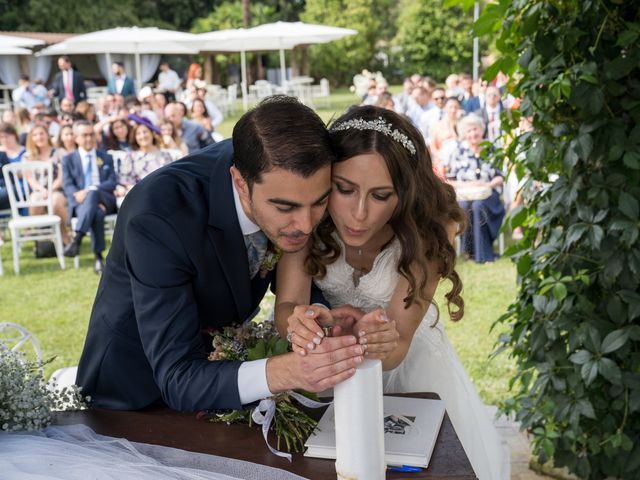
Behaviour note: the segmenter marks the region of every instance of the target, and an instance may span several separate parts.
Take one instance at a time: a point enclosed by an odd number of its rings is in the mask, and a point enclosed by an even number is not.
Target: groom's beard
[[[280,248],[284,253],[294,253],[304,248],[312,235],[299,231],[289,233],[279,232],[279,233],[276,239],[272,239],[272,242]]]

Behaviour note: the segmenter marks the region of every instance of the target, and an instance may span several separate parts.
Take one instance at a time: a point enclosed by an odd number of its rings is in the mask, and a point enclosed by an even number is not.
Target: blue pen
[[[398,472],[410,473],[421,472],[423,469],[419,467],[415,467],[406,465],[401,465],[403,466],[390,466],[387,468],[389,471]]]

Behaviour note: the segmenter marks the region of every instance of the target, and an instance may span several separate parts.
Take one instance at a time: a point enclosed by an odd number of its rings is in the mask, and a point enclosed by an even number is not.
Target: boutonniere
[[[282,255],[282,250],[273,244],[274,243],[269,242],[264,258],[260,266],[260,277],[265,278],[268,272],[274,269],[277,263]]]
[[[102,167],[104,164],[104,160],[103,162],[102,158],[98,157],[96,159],[96,163],[98,167]]]

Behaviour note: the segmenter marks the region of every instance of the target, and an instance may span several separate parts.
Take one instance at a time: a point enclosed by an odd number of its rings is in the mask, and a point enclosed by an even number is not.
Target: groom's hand
[[[356,337],[349,335],[337,337],[325,337],[320,345],[314,349],[313,354],[302,356],[292,353],[270,357],[267,362],[267,379],[269,390],[274,394],[293,389],[302,389],[312,392],[320,392],[337,384],[351,377],[355,372],[355,367],[363,361],[364,348],[357,344]]]

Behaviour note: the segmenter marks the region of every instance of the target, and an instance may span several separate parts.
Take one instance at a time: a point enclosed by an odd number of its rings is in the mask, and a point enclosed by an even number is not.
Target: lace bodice
[[[353,278],[354,269],[346,262],[344,245],[339,238],[335,237],[341,247],[341,255],[335,262],[327,266],[327,273],[324,278],[315,280],[316,285],[321,289],[326,299],[333,306],[339,306],[349,304],[357,308],[367,311],[380,307],[387,308],[400,276],[396,270],[401,252],[401,247],[397,237],[375,258],[371,271],[360,278],[358,285],[354,285]]]

